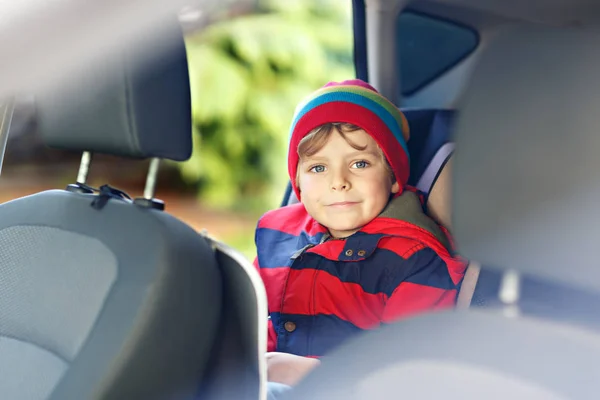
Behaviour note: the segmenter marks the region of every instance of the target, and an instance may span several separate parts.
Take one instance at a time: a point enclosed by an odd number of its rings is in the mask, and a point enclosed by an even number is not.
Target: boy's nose
[[[350,183],[344,174],[339,173],[334,176],[331,183],[331,189],[335,191],[342,191],[349,190],[351,186]]]

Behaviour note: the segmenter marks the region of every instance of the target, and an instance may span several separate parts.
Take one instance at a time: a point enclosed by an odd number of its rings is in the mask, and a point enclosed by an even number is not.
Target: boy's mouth
[[[347,201],[343,201],[341,202],[337,202],[329,204],[330,207],[342,208],[347,207],[353,206],[359,203],[357,202]]]

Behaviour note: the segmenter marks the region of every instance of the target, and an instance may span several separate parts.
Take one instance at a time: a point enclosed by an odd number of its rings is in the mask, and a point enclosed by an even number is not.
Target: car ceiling
[[[470,10],[477,13],[481,12],[489,15],[493,15],[499,18],[519,21],[563,26],[588,24],[600,20],[600,2],[592,0],[473,0],[415,0],[407,4],[412,8],[435,10],[450,10],[455,9]],[[380,0],[380,2],[392,5],[407,3],[406,0]]]

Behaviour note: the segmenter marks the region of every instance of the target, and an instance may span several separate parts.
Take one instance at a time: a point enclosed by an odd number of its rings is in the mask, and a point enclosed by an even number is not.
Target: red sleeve
[[[267,351],[270,352],[276,351],[277,337],[274,327],[270,318],[268,320],[268,340]],[[256,257],[253,262],[253,264],[260,274],[260,267],[258,261],[258,257]]]
[[[277,335],[275,331],[274,327],[270,318],[269,317],[268,324],[268,341],[267,350],[268,352],[272,352],[276,351],[277,345]]]
[[[406,317],[428,311],[444,309],[453,307],[456,301],[457,293],[457,289],[444,289],[425,286],[408,282],[402,282],[396,289],[388,300],[384,309],[382,320],[383,323],[390,323]]]
[[[424,248],[402,262],[407,264],[398,269],[400,273],[392,276],[388,288],[388,296],[382,317],[382,323],[390,323],[409,316],[423,312],[450,308],[455,305],[458,289],[451,278],[446,262],[431,249]]]

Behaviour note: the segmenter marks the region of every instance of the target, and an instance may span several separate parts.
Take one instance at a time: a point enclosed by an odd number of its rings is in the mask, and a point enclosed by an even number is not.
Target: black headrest
[[[457,143],[454,163],[453,226],[459,248],[466,256],[492,267],[515,270],[590,289],[600,290],[600,234],[598,230],[600,223],[600,110],[600,53],[597,49],[600,38],[598,30],[521,30],[499,38],[484,53],[465,94],[455,133]]]
[[[181,161],[190,158],[192,148],[191,105],[187,59],[181,30],[179,26],[174,24],[172,29],[164,31],[157,50],[153,53],[145,46],[129,46],[122,48],[117,56],[104,60],[98,60],[83,73],[73,78],[78,80],[62,93],[45,93],[37,97],[37,103],[40,131],[46,144],[52,147],[78,151],[87,151],[136,158],[163,158]]]

